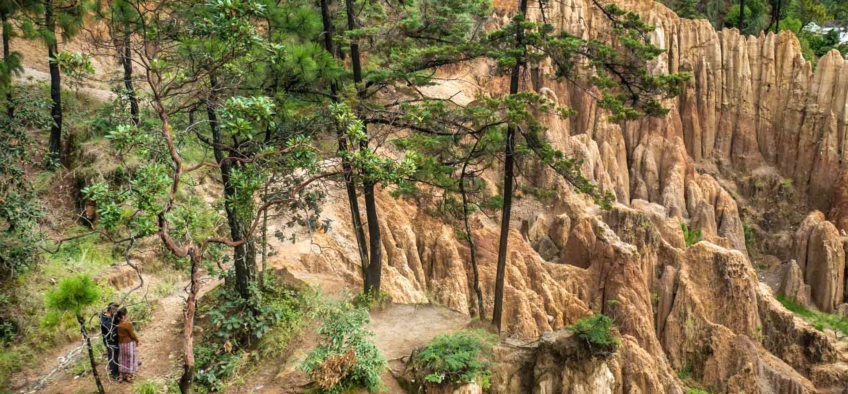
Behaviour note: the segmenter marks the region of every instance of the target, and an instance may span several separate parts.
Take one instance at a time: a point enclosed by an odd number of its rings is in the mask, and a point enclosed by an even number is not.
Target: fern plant
[[[383,387],[380,375],[387,367],[387,362],[370,338],[374,335],[367,327],[370,321],[367,309],[352,307],[349,303],[338,306],[332,306],[323,311],[323,322],[317,331],[322,338],[320,343],[307,357],[300,368],[310,376],[315,385],[316,392],[336,394],[364,388],[373,393],[379,392]]]
[[[590,351],[593,356],[606,356],[612,354],[620,344],[622,340],[615,336],[612,329],[614,325],[612,319],[602,314],[600,314],[578,320],[575,324],[567,327],[568,330],[574,332],[577,337],[583,341]]]
[[[437,336],[429,344],[413,355],[412,362],[413,367],[423,372],[425,381],[431,384],[440,385],[449,383],[458,385],[475,382],[479,382],[484,389],[489,387],[490,369],[491,365],[489,361],[492,348],[497,340],[496,336],[481,330],[464,331],[453,334],[445,334]]]

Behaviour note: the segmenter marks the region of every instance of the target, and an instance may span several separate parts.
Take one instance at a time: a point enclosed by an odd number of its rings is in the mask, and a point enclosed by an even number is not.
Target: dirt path
[[[138,332],[140,341],[139,350],[139,357],[142,364],[135,378],[136,383],[153,379],[160,381],[163,387],[172,374],[179,371],[183,343],[181,330],[183,309],[185,302],[181,285],[177,290],[157,301],[151,322]],[[84,376],[74,376],[67,370],[58,370],[38,392],[45,393],[67,394],[77,392],[92,392],[96,390],[92,377],[88,374]],[[132,393],[132,385],[116,383],[107,378],[103,360],[98,360],[98,366],[106,391],[110,393]],[[219,282],[210,278],[203,278],[201,295],[216,286]],[[47,362],[40,376],[45,376],[58,365],[59,361]]]
[[[371,313],[371,323],[369,327],[374,333],[373,340],[385,358],[389,361],[390,370],[381,375],[385,384],[385,393],[405,393],[392,374],[401,372],[405,365],[406,357],[416,348],[424,345],[437,335],[459,331],[467,327],[470,322],[469,316],[435,305],[390,304],[384,310],[376,310]],[[312,328],[302,339],[298,348],[293,350],[289,358],[278,362],[266,362],[267,367],[259,367],[243,386],[228,391],[240,393],[256,393],[279,394],[301,393],[308,381],[297,368],[316,344],[318,339]],[[299,272],[291,272],[295,277],[311,285],[319,287],[325,299],[337,299],[345,295],[355,294],[356,289],[337,276]]]

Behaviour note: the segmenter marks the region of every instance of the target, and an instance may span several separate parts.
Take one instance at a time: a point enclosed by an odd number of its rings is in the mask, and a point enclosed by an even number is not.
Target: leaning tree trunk
[[[2,34],[3,56],[4,62],[8,62],[11,56],[10,41],[11,34],[8,28],[8,16],[5,12],[0,15],[0,23],[2,23]],[[12,88],[11,84],[7,88],[6,94],[7,114],[10,118],[14,118],[14,105],[11,88]]]
[[[76,316],[78,322],[80,325],[80,329],[86,344],[93,376],[95,380],[96,385],[99,394],[106,394],[104,389],[98,372],[92,345],[90,337],[85,326],[85,319],[80,315]]]
[[[196,304],[199,291],[199,268],[201,264],[201,256],[198,255],[196,250],[190,250],[188,254],[190,258],[191,265],[189,291],[186,301],[186,308],[184,314],[184,325],[183,329],[184,343],[184,369],[183,374],[179,381],[179,387],[182,394],[192,394],[195,365],[195,360],[193,351],[194,327],[194,321],[196,309]]]
[[[498,255],[493,316],[493,322],[500,333],[502,326],[502,317],[505,275],[512,201],[513,195],[514,169],[514,154],[517,125],[511,121],[508,125],[505,152],[505,161],[503,193],[504,193],[500,235]],[[524,61],[521,57],[512,70],[510,81],[510,95],[518,94],[520,72]],[[523,29],[521,25],[516,24],[516,48],[522,51],[526,50],[523,41]],[[519,0],[519,14],[526,15],[527,7],[527,0]]]
[[[466,172],[464,167],[468,164],[467,160],[463,167],[462,173],[460,178],[459,187],[462,199],[463,209],[463,216],[466,234],[469,245],[470,260],[471,262],[473,273],[473,284],[477,299],[478,309],[478,317],[481,321],[485,318],[485,314],[482,290],[480,286],[479,273],[476,251],[476,247],[470,225],[470,217],[468,207],[467,193],[464,186]]]
[[[48,55],[52,105],[51,110],[51,114],[53,121],[49,141],[49,152],[53,160],[61,159],[61,148],[62,126],[63,116],[61,104],[61,86],[59,65],[56,60],[58,53],[58,46],[55,37],[55,23],[53,4],[52,0],[45,0],[45,21],[47,30],[53,34],[53,39],[48,46]]]
[[[220,164],[220,171],[224,187],[225,203],[224,203],[231,235],[232,242],[245,241],[233,249],[233,262],[235,273],[235,282],[236,288],[242,298],[248,300],[251,296],[250,288],[256,282],[256,249],[254,240],[246,240],[248,227],[234,206],[233,199],[236,195],[236,189],[231,181],[232,169],[232,161],[225,157],[223,148],[224,140],[217,119],[215,107],[215,90],[218,86],[215,75],[210,75],[212,93],[209,100],[206,104],[212,135],[213,150],[216,162]]]
[[[343,153],[348,150],[347,140],[342,129],[338,129],[338,148],[339,154],[342,158],[342,166],[347,197],[350,208],[351,218],[358,249],[362,271],[363,281],[368,275],[367,269],[370,265],[369,262],[368,247],[366,241],[365,231],[361,221],[361,211],[359,206],[357,193],[353,178],[353,170],[350,161]],[[329,9],[329,0],[321,0],[321,9],[324,28],[325,49],[335,57],[338,55],[334,49],[333,42],[334,28]],[[334,102],[338,102],[338,88],[335,83],[331,83],[332,98]]]

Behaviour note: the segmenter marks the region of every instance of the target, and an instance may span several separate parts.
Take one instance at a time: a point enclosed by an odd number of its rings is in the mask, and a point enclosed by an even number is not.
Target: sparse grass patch
[[[848,335],[848,318],[837,314],[830,314],[812,310],[805,307],[790,299],[778,295],[777,298],[786,309],[800,316],[812,324],[815,329],[822,331],[829,328],[844,337]]]
[[[23,355],[17,351],[12,349],[2,349],[0,352],[0,387],[8,387],[8,382],[12,374],[20,369],[23,364]]]
[[[164,391],[165,385],[161,380],[155,379],[151,379],[145,381],[134,384],[133,389],[133,394],[156,394]]]

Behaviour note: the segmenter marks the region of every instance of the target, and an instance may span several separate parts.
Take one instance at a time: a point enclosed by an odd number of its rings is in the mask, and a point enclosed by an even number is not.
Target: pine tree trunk
[[[348,150],[347,142],[343,130],[338,129],[338,146],[339,155],[342,156],[342,167],[344,175],[344,179],[351,216],[351,221],[356,239],[357,243],[361,266],[363,280],[368,276],[367,270],[369,263],[368,247],[366,243],[365,231],[361,221],[361,211],[359,206],[357,193],[353,178],[353,173],[352,166],[349,159],[345,158],[343,153]],[[321,9],[324,28],[325,49],[335,57],[339,54],[334,50],[333,42],[334,28],[329,9],[329,4],[330,0],[321,0]],[[334,102],[338,102],[338,88],[336,84],[332,82],[331,86],[332,98]]]
[[[259,283],[261,288],[264,289],[265,287],[265,279],[267,259],[267,235],[268,223],[267,210],[264,210],[262,214],[263,215],[262,224],[262,232],[261,265],[261,271],[259,274]],[[268,184],[266,183],[263,193],[262,198],[264,202],[267,197]]]
[[[740,0],[740,9],[738,23],[738,29],[741,35],[743,28],[744,24],[745,8],[745,0]]]
[[[190,272],[190,278],[189,291],[186,303],[183,332],[184,340],[184,372],[178,384],[182,394],[192,394],[193,379],[195,368],[195,360],[193,350],[193,341],[194,337],[193,332],[197,298],[199,291],[199,268],[201,264],[200,258],[195,250],[191,250],[189,253],[191,267]]]
[[[225,206],[232,242],[245,241],[248,226],[237,212],[232,200],[236,194],[236,190],[231,182],[232,166],[232,160],[225,160],[222,147],[224,143],[223,138],[217,119],[216,111],[214,106],[216,98],[215,90],[218,86],[215,75],[210,75],[212,91],[209,100],[206,104],[208,117],[212,133],[213,150],[216,162],[220,164],[220,169],[222,180],[224,186]],[[236,288],[242,298],[247,299],[251,298],[250,288],[256,279],[256,249],[254,240],[248,240],[240,245],[235,247],[233,253],[233,262],[235,273]]]
[[[470,257],[473,273],[473,284],[477,298],[478,310],[478,317],[481,321],[485,318],[485,314],[482,290],[480,286],[478,263],[476,257],[476,247],[470,225],[470,218],[468,206],[467,194],[465,188],[465,168],[469,162],[467,160],[463,167],[459,185],[463,207],[463,216],[466,234],[468,238]]]
[[[3,56],[4,63],[5,61],[6,63],[11,55],[10,44],[10,37],[11,35],[7,25],[8,21],[8,16],[5,12],[0,15],[0,23],[2,23],[2,34]],[[7,114],[10,118],[14,118],[14,104],[12,94],[12,87],[11,84],[7,88],[6,94]]]
[[[381,235],[374,192],[375,192],[375,185],[371,182],[365,182],[364,187],[364,196],[366,208],[366,216],[369,235],[369,241],[370,253],[366,279],[365,277],[364,291],[376,296],[380,294],[381,286],[382,254],[381,241]]]
[[[366,216],[368,229],[370,253],[368,259],[368,265],[365,270],[364,289],[366,293],[379,294],[381,285],[382,254],[381,241],[381,235],[375,198],[375,184],[371,182],[364,182],[363,191],[365,202]],[[365,99],[365,90],[362,77],[361,60],[357,39],[352,39],[350,46],[351,62],[353,70],[353,77],[360,101]],[[357,28],[355,20],[355,10],[353,6],[353,0],[345,0],[348,26],[349,31]],[[360,149],[368,149],[368,138],[361,143]],[[363,122],[364,131],[367,136],[367,123]]]
[[[85,321],[81,315],[77,315],[76,317],[79,324],[81,332],[85,341],[89,357],[90,365],[92,370],[92,374],[95,380],[96,385],[99,394],[106,394],[102,384],[97,367],[97,366],[90,337],[85,326]]]
[[[53,121],[49,141],[49,152],[54,160],[61,159],[61,148],[62,126],[63,116],[61,104],[61,86],[59,66],[55,59],[58,54],[58,49],[57,40],[55,36],[55,22],[53,4],[53,0],[45,0],[45,17],[46,29],[54,35],[54,38],[48,47],[49,71],[50,75],[51,97],[52,102],[51,113]]]
[[[775,16],[776,24],[776,28],[775,32],[778,33],[780,32],[780,27],[779,29],[780,24],[781,14],[781,4],[782,0],[777,0],[776,9],[775,14],[776,12],[776,18]]]
[[[493,322],[500,333],[502,326],[502,319],[506,262],[508,251],[508,241],[513,193],[514,171],[514,152],[517,127],[514,123],[508,123],[505,153],[505,161],[503,193],[504,193],[500,235],[498,255],[493,316]],[[510,95],[518,94],[520,72],[524,61],[522,57],[513,68],[510,79]],[[523,41],[523,28],[517,24],[516,48],[526,51]],[[519,14],[526,15],[527,9],[527,0],[519,0]]]
[[[125,31],[123,41],[123,45],[120,58],[123,68],[124,76],[124,83],[130,105],[131,117],[133,124],[137,126],[139,123],[139,106],[132,80],[133,72],[131,45],[131,35],[129,27],[125,27]]]

